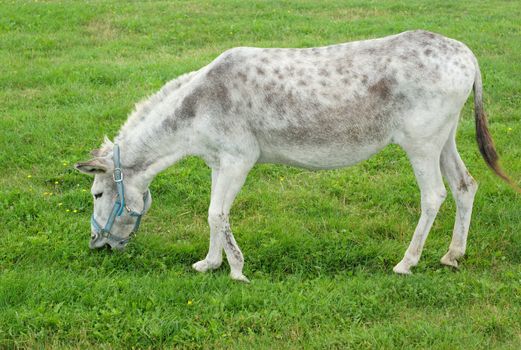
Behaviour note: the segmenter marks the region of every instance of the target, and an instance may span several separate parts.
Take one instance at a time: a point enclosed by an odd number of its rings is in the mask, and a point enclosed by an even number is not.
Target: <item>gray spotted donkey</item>
[[[256,163],[281,163],[312,169],[329,169],[349,166],[366,159],[391,143],[400,145],[408,155],[421,191],[421,215],[410,244],[403,258],[394,268],[395,273],[406,274],[418,263],[425,241],[446,194],[443,177],[447,180],[457,204],[455,225],[449,251],[440,259],[444,265],[455,266],[465,253],[473,201],[477,186],[458,154],[455,138],[460,112],[473,88],[478,146],[487,164],[502,178],[517,188],[502,171],[488,129],[482,101],[482,82],[477,60],[469,48],[460,42],[429,32],[417,30],[381,38],[316,48],[294,49],[241,47],[228,50],[200,70],[186,74],[168,83],[157,93],[137,106],[113,143],[106,139],[101,148],[92,152],[94,159],[75,165],[79,171],[95,175],[92,190],[94,201],[91,248],[99,248],[108,244],[114,248],[123,248],[151,203],[148,187],[156,175],[185,156],[194,155],[203,158],[212,170],[211,200],[208,213],[210,232],[209,251],[205,258],[192,266],[201,273],[221,266],[223,248],[229,261],[232,279],[248,281],[242,272],[244,263],[243,255],[230,229],[229,214],[234,199],[244,183],[248,173]]]

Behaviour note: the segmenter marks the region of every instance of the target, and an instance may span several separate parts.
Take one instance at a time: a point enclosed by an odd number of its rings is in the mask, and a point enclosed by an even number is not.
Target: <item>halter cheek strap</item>
[[[113,158],[114,166],[113,179],[116,184],[117,190],[117,197],[109,217],[104,228],[95,220],[94,213],[91,217],[91,223],[97,235],[96,239],[99,237],[107,238],[120,244],[126,244],[134,234],[138,231],[141,220],[141,218],[145,211],[147,202],[150,194],[149,190],[146,191],[143,196],[144,205],[142,212],[137,212],[130,209],[125,205],[123,174],[121,168],[119,145],[115,144],[113,151]],[[127,238],[118,236],[110,232],[117,216],[124,216],[125,208],[129,216],[137,217],[133,229],[130,235]]]

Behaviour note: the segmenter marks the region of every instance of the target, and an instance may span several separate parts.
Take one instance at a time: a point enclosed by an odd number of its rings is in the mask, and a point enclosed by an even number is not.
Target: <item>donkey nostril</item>
[[[97,234],[95,233],[91,233],[91,239],[93,239],[94,240],[97,236]]]

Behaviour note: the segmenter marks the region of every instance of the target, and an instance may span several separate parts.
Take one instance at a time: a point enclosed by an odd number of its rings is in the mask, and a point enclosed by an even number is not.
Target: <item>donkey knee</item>
[[[223,224],[227,222],[227,217],[222,213],[217,212],[209,211],[208,216],[208,223],[210,227],[219,227],[223,225]]]

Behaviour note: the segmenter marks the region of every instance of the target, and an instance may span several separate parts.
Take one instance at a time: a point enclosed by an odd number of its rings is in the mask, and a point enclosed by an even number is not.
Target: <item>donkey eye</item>
[[[94,195],[95,199],[98,199],[102,197],[103,193],[103,192],[95,194]]]

